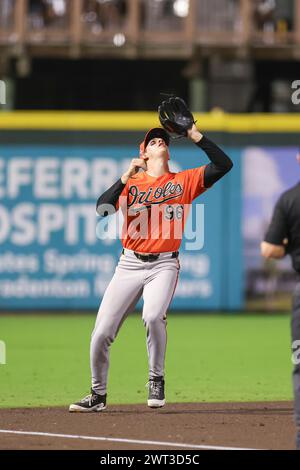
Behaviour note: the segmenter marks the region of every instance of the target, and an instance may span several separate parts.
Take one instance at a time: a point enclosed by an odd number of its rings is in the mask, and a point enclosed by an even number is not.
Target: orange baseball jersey
[[[153,177],[142,171],[131,177],[128,181],[119,198],[117,208],[121,207],[124,217],[124,222],[122,232],[122,241],[123,247],[140,253],[157,253],[178,251],[181,243],[185,224],[192,201],[207,190],[204,185],[204,173],[206,165],[194,169],[190,169],[177,173],[169,172],[159,177]]]

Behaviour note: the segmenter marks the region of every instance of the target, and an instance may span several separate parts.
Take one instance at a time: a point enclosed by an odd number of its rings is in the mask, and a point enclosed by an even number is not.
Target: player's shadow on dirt
[[[170,411],[171,412],[165,411],[162,414],[205,414],[230,414],[235,415],[233,414],[241,415],[241,414],[245,415],[249,414],[254,415],[271,415],[269,414],[276,415],[278,414],[283,415],[292,415],[294,410],[288,409],[259,409],[258,410],[252,409],[230,410],[217,410],[212,409],[208,410],[202,410]]]
[[[104,412],[105,414],[122,415],[152,414],[169,415],[205,415],[209,414],[232,415],[288,415],[286,416],[293,415],[293,410],[290,408],[284,408],[270,409],[266,408],[258,409],[244,408],[246,409],[227,409],[219,410],[221,409],[189,410],[169,410],[171,411],[163,410],[147,410],[143,411],[137,410],[123,410],[108,411]]]

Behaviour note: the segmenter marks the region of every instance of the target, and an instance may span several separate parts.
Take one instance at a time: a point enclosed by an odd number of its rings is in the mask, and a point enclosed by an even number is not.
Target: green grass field
[[[288,400],[292,399],[289,316],[229,315],[200,315],[169,313],[168,322],[168,341],[166,371],[167,402],[190,402],[257,401]],[[90,315],[44,315],[0,316],[0,340],[6,341],[7,365],[0,365],[0,407],[50,406],[66,405],[88,393],[90,385],[89,358],[89,340],[95,317]],[[144,327],[140,315],[132,315],[127,319],[111,349],[111,363],[108,395],[109,403],[144,403],[146,398],[147,362]]]

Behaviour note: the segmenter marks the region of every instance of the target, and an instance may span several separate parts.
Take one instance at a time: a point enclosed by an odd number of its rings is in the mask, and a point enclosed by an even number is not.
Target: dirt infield
[[[148,409],[146,405],[109,406],[107,410],[101,413],[85,414],[69,413],[66,408],[0,409],[0,449],[64,449],[143,450],[166,449],[186,450],[203,446],[266,449],[294,449],[295,429],[291,402],[264,402],[262,403],[198,403],[170,404],[159,410]],[[3,433],[2,430],[35,433],[59,434],[64,436]],[[84,435],[100,440],[84,439]],[[155,441],[153,444],[146,441]]]

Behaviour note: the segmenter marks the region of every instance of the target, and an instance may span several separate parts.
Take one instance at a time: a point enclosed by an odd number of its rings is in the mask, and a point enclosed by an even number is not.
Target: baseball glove
[[[178,136],[187,136],[187,131],[192,128],[192,127],[195,122],[192,114],[188,108],[184,100],[178,97],[172,97],[167,100],[162,102],[158,109],[159,119],[162,126],[170,133],[176,134]]]

